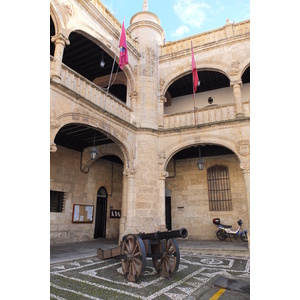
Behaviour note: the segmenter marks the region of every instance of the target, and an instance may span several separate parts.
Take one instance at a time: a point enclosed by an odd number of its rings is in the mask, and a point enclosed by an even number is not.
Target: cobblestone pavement
[[[223,277],[248,283],[250,284],[250,259],[247,257],[238,257],[201,254],[185,252],[181,253],[179,269],[172,278],[166,279],[160,278],[157,274],[153,266],[151,259],[147,258],[147,265],[146,270],[139,283],[132,283],[127,281],[122,274],[121,263],[119,259],[111,259],[102,261],[95,257],[50,265],[50,299],[65,299],[73,300],[80,299],[142,299],[147,300],[158,299],[162,300],[173,299],[179,300],[184,299],[188,300],[197,299],[208,300],[221,289],[213,284],[219,277]],[[219,297],[220,300],[225,299],[250,299],[249,293],[239,293],[228,290]]]

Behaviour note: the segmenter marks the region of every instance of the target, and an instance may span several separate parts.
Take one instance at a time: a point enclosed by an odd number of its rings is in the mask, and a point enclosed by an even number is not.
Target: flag
[[[127,64],[128,64],[128,57],[126,41],[126,34],[124,26],[124,20],[123,22],[121,36],[119,46],[120,50],[119,65],[120,69],[123,70],[123,66]]]
[[[191,44],[192,60],[192,67],[193,83],[193,95],[194,97],[197,90],[198,85],[200,85],[199,79],[196,66],[194,55],[192,43],[192,42],[191,40]]]

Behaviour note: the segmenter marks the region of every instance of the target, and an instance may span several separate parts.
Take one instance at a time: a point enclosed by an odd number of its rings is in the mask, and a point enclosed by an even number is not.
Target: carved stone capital
[[[242,170],[244,174],[250,173],[250,163],[248,162],[242,162],[241,164],[240,162],[240,167]]]
[[[65,48],[65,46],[70,44],[70,41],[61,33],[60,33],[56,35],[51,37],[51,41],[56,45],[57,43],[62,44]]]
[[[161,171],[159,178],[161,180],[166,180],[166,179],[169,175],[170,174],[166,171],[162,172]]]
[[[134,92],[131,92],[129,96],[132,98],[136,98],[135,99],[138,97],[138,93],[136,91],[132,91]]]
[[[163,95],[160,96],[160,100],[162,103],[166,103],[167,102],[167,98]]]
[[[127,168],[123,173],[125,176],[133,178],[135,177],[136,171],[134,168]]]
[[[238,87],[242,87],[242,81],[240,80],[233,80],[235,81],[230,81],[230,84],[231,88]]]
[[[55,143],[54,142],[50,142],[50,153],[53,153],[57,151],[57,147]]]

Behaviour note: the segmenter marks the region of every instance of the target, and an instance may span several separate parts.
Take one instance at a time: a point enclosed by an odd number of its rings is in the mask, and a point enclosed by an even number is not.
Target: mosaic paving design
[[[150,300],[155,299],[166,300],[173,299],[180,300],[185,299],[199,288],[216,276],[222,275],[228,278],[250,280],[250,260],[246,258],[204,255],[197,254],[181,253],[180,265],[178,271],[169,279],[160,278],[157,274],[153,266],[151,259],[147,259],[147,265],[146,270],[139,283],[130,283],[123,277],[120,259],[111,259],[102,261],[97,258],[85,259],[53,265],[50,268],[50,298],[62,300],[91,299],[97,300],[106,299],[139,299]]]

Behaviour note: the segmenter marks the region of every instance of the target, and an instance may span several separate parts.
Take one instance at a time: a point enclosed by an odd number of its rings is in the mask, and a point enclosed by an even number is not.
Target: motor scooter
[[[221,218],[214,218],[213,220],[213,224],[214,224],[217,226],[216,235],[219,240],[223,241],[228,238],[227,237],[236,239],[236,241],[239,237],[243,242],[248,242],[247,231],[242,229],[242,225],[243,223],[241,219],[237,222],[239,226],[237,230],[236,231],[232,231],[231,229],[232,227],[231,225],[227,225],[221,224],[220,219]]]

